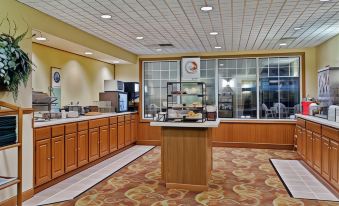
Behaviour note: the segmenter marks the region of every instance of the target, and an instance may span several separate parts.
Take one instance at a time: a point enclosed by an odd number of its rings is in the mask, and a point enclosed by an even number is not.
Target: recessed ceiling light
[[[294,30],[297,31],[303,29],[300,27],[295,27]]]
[[[111,17],[111,15],[105,14],[100,16],[102,17],[100,18],[106,19],[110,19]]]
[[[203,6],[202,8],[201,6],[201,11],[209,11],[213,10],[213,7],[209,6]]]
[[[138,40],[141,40],[145,37],[139,36],[135,38]]]
[[[85,52],[86,55],[92,55],[94,53],[90,52]]]
[[[114,60],[113,63],[116,64],[120,63],[120,61],[116,60]]]
[[[35,38],[35,39],[39,41],[46,41],[48,39],[45,37],[40,36]]]
[[[329,0],[319,0],[322,2],[327,2],[331,0]]]
[[[210,32],[210,35],[217,35],[219,33],[217,32]]]
[[[286,46],[288,44],[286,43],[281,43],[278,45],[282,46]]]
[[[216,46],[213,48],[217,49],[221,49],[221,46]]]
[[[161,48],[157,48],[157,49],[155,50],[159,52],[163,50]]]

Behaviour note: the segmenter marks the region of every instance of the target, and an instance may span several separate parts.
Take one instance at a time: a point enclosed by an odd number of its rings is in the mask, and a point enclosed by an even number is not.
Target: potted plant
[[[16,32],[17,28],[15,22],[13,29],[15,33],[11,34],[11,23],[7,17],[7,21],[10,29],[9,29],[8,33],[1,33],[0,36],[0,87],[10,92],[12,92],[14,100],[16,101],[18,96],[18,89],[20,84],[24,83],[25,88],[27,83],[27,82],[32,71],[32,67],[33,63],[25,52],[20,48],[19,44],[24,38],[28,34],[28,29],[23,33],[16,36]],[[1,26],[4,21],[3,19],[0,25]]]

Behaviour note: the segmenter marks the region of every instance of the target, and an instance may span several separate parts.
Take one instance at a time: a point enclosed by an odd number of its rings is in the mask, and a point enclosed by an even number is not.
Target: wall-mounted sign
[[[199,81],[200,77],[200,58],[198,57],[194,57],[196,58],[183,58],[181,62],[182,62],[181,71],[182,77],[181,79],[185,81]]]
[[[62,79],[61,70],[62,69],[53,67],[51,69],[51,81],[50,96],[55,97],[57,98],[56,102],[54,102],[58,104],[52,105],[52,111],[59,111],[59,110],[61,107],[61,83]]]

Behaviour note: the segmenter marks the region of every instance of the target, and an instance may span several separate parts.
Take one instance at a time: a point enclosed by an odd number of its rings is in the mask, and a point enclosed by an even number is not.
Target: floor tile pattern
[[[298,157],[296,153],[292,151],[257,149],[225,148],[213,148],[213,169],[208,191],[197,193],[184,190],[170,189],[166,189],[164,183],[161,179],[160,147],[157,147],[117,172],[79,196],[73,200],[52,205],[55,206],[152,206],[194,206],[199,205],[222,206],[232,205],[233,206],[264,206],[268,205],[281,206],[289,205],[294,206],[311,206],[324,205],[338,206],[338,203],[329,201],[322,201],[303,199],[297,199],[290,197],[283,184],[280,180],[269,160],[272,159],[297,159]]]
[[[90,168],[83,171],[78,174],[67,179],[37,194],[31,199],[25,202],[24,201],[24,206],[44,205],[73,199],[79,195],[103,180],[117,171],[127,165],[134,160],[152,149],[155,146],[144,146],[138,145],[130,148],[100,163]]]
[[[339,199],[310,172],[306,169],[304,165],[298,160],[285,160],[271,159],[271,161],[277,171],[279,175],[294,198],[300,198],[322,200],[335,201],[339,201]]]

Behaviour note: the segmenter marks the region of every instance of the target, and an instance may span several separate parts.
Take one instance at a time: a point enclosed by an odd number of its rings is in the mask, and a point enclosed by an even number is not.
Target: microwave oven
[[[116,80],[104,80],[104,91],[107,92],[116,91],[120,92],[124,92],[124,82]]]

